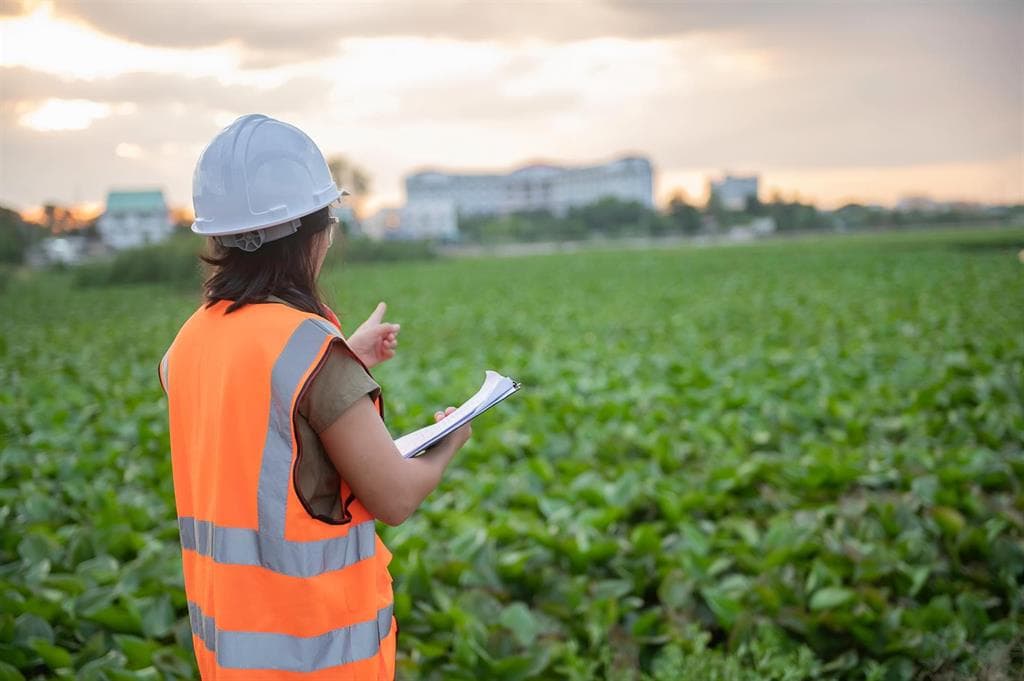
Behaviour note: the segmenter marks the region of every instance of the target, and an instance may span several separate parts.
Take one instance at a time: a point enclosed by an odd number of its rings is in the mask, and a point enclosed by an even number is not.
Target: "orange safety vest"
[[[345,342],[339,329],[322,318],[278,303],[251,304],[225,315],[228,300],[201,307],[185,322],[162,360],[158,372],[168,400],[174,492],[182,547],[184,582],[197,662],[203,681],[253,681],[390,680],[394,678],[397,623],[394,618],[392,583],[387,566],[392,556],[377,534],[373,517],[342,480],[340,494],[347,512],[338,524],[315,519],[305,509],[297,493],[293,473],[301,453],[294,423],[296,403],[335,342]],[[375,403],[383,419],[383,403],[379,397]]]

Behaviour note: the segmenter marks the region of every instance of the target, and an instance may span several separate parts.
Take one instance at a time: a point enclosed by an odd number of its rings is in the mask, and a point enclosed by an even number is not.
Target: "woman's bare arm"
[[[389,525],[398,525],[408,518],[439,483],[445,469],[458,450],[465,444],[472,432],[470,424],[461,427],[419,457],[406,459],[401,456],[370,398],[363,396],[344,411],[330,426],[319,434],[328,455],[342,479],[346,481],[358,499],[375,517]],[[455,408],[449,407],[445,415]]]

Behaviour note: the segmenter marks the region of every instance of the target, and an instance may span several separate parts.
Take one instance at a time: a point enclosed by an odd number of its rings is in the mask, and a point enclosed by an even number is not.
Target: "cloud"
[[[540,155],[554,162],[583,163],[608,159],[623,151],[646,153],[666,172],[711,168],[809,173],[816,169],[844,180],[860,168],[870,174],[903,167],[954,168],[1004,162],[1013,153],[1024,160],[1024,84],[1019,76],[1024,65],[1024,4],[971,3],[967,5],[766,3],[556,3],[540,6],[515,3],[334,3],[250,4],[244,13],[231,3],[157,4],[145,11],[125,12],[115,3],[59,4],[59,10],[114,35],[152,45],[172,45],[191,55],[194,46],[241,44],[248,69],[212,67],[201,76],[188,66],[171,73],[131,73],[93,80],[58,77],[18,66],[0,70],[0,108],[6,177],[0,182],[0,200],[24,205],[46,199],[98,198],[110,185],[141,177],[166,183],[178,200],[188,196],[191,168],[200,147],[233,115],[256,110],[300,124],[327,152],[342,150],[373,173],[375,189],[397,196],[402,174],[418,164],[463,169],[506,168]],[[46,137],[16,127],[15,107],[55,99],[138,104],[138,111],[112,114],[80,132],[56,132]]]
[[[86,23],[102,33],[133,42],[162,47],[189,48],[235,43],[241,46],[246,67],[259,68],[314,59],[336,53],[347,38],[409,36],[472,41],[538,38],[551,40],[574,39],[613,34],[616,11],[596,5],[585,8],[578,4],[560,3],[542,6],[507,3],[424,2],[330,3],[149,2],[144,10],[127,11],[120,3],[57,0],[57,15]]]
[[[27,10],[23,3],[16,0],[0,0],[0,17],[17,16],[24,13]]]
[[[0,167],[0,202],[5,205],[28,206],[49,201],[66,202],[101,199],[111,187],[159,186],[167,189],[178,198],[190,195],[190,173],[204,141],[209,140],[220,127],[210,113],[188,110],[175,112],[164,105],[139,106],[134,113],[113,116],[95,121],[87,131],[38,131],[19,126],[3,125],[3,163]]]
[[[482,79],[478,81],[464,81],[438,86],[408,88],[400,94],[400,104],[398,110],[385,118],[401,119],[434,120],[482,120],[501,124],[515,118],[520,120],[543,118],[553,113],[571,111],[581,102],[579,96],[571,92],[555,92],[526,95],[514,95],[506,93],[495,87],[493,82]]]
[[[230,120],[241,114],[256,111],[286,120],[301,118],[303,112],[326,106],[332,84],[314,77],[296,77],[273,87],[259,88],[225,84],[215,78],[155,73],[137,73],[97,80],[57,78],[22,67],[0,68],[0,148],[5,162],[0,165],[0,203],[26,206],[50,200],[65,201],[95,199],[104,196],[111,186],[156,185],[166,187],[179,202],[190,195],[191,169],[203,145]],[[80,129],[33,130],[19,124],[19,119],[38,106],[45,113],[53,102],[91,102],[107,112]]]
[[[239,42],[252,62],[275,58],[280,62],[299,61],[326,55],[335,52],[339,36],[332,22],[317,21],[311,13],[304,11],[304,3],[243,5],[229,2],[171,2],[153,1],[133,3],[130,8],[118,2],[91,2],[75,0],[58,0],[55,4],[57,16],[82,22],[107,35],[131,42],[157,47],[185,49]]]
[[[669,84],[644,102],[650,112],[675,112],[673,120],[652,125],[653,115],[639,111],[620,127],[621,144],[640,143],[673,164],[755,169],[762,167],[844,167],[984,161],[1015,153],[1024,158],[1024,129],[1021,125],[1024,103],[1018,80],[986,77],[976,71],[958,72],[905,60],[898,71],[887,64],[866,59],[841,62],[826,60],[794,66],[742,84],[702,82],[686,89]]]
[[[758,0],[719,3],[699,2],[637,2],[633,0],[591,0],[587,2],[521,3],[469,2],[462,0],[391,0],[384,2],[287,3],[210,2],[154,0],[141,1],[129,12],[121,3],[80,0],[55,0],[58,14],[79,19],[106,33],[144,44],[177,47],[207,46],[237,40],[254,49],[319,53],[325,43],[355,37],[415,36],[474,41],[519,41],[530,38],[558,42],[605,37],[641,39],[711,32],[771,33],[780,30],[801,35],[804,41],[825,42],[834,32],[898,24],[902,30],[956,16],[958,21],[985,19],[1019,24],[1024,17],[1020,3],[1001,1],[951,3],[926,8],[917,3],[852,3]]]
[[[324,105],[333,85],[330,81],[310,76],[294,77],[276,86],[262,88],[236,84],[226,84],[214,77],[191,77],[187,75],[145,72],[129,73],[109,78],[81,79],[54,76],[23,67],[0,67],[0,105],[9,107],[21,102],[34,102],[52,98],[89,100],[99,102],[130,102],[138,104],[180,105],[192,108],[248,112],[270,108],[287,111]]]
[[[413,36],[423,38],[514,43],[531,40],[559,43],[608,37],[647,39],[696,33],[747,30],[790,23],[814,12],[804,3],[788,6],[778,3],[659,3],[592,0],[588,2],[467,2],[460,0],[392,0],[387,2],[273,3],[154,1],[136,3],[129,12],[121,3],[80,0],[55,0],[57,15],[83,22],[108,35],[134,42],[160,47],[193,48],[235,43],[241,46],[247,67],[262,68],[290,62],[311,60],[333,54],[350,38]]]

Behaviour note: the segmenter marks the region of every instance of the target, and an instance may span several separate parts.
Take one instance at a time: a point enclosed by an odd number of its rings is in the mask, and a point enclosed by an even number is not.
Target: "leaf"
[[[113,638],[118,647],[124,654],[127,661],[127,666],[131,669],[140,669],[151,665],[153,661],[153,655],[159,646],[157,643],[134,636],[122,634],[114,634]]]
[[[685,579],[682,571],[673,571],[667,575],[662,581],[658,590],[659,601],[665,605],[675,608],[682,608],[691,601],[693,585]]]
[[[153,663],[156,668],[166,674],[183,678],[191,678],[192,673],[191,655],[186,655],[181,648],[167,647],[163,647],[156,651],[153,656]]]
[[[174,623],[174,612],[169,595],[164,595],[157,598],[152,602],[145,600],[139,602],[139,608],[142,618],[142,629],[146,636],[153,638],[161,638],[167,635]]]
[[[731,627],[741,612],[741,602],[726,590],[712,587],[700,589],[700,593],[722,627],[727,629]]]
[[[522,603],[517,602],[505,607],[499,617],[499,623],[511,631],[519,644],[524,647],[532,645],[539,630],[538,624],[532,612]]]
[[[72,658],[69,652],[63,648],[41,639],[35,639],[31,641],[30,646],[43,660],[50,668],[55,670],[72,666]]]
[[[810,603],[811,610],[815,610],[832,609],[840,606],[854,599],[856,595],[852,590],[839,587],[825,587],[815,592],[811,598]]]
[[[945,506],[937,506],[932,509],[932,515],[944,533],[951,536],[956,536],[964,527],[966,522],[963,516],[960,512],[953,508]]]
[[[31,565],[51,558],[59,552],[59,545],[50,537],[36,532],[34,532],[24,537],[18,545],[18,553],[22,560]]]
[[[633,584],[626,580],[602,580],[595,583],[592,588],[592,593],[595,600],[601,600],[610,599],[617,600],[622,598],[633,591]]]
[[[119,669],[106,669],[105,673],[111,681],[162,681],[163,677],[158,670],[152,667],[131,671]]]
[[[52,644],[54,641],[54,633],[52,627],[47,621],[36,615],[29,613],[24,613],[15,619],[14,632],[14,641],[20,643],[27,645],[32,639],[39,639]]]
[[[930,505],[935,502],[936,495],[940,488],[940,484],[938,478],[933,475],[928,475],[913,479],[911,482],[911,489],[915,496],[925,504]]]
[[[25,681],[25,678],[18,669],[4,661],[0,661],[0,681]]]
[[[87,618],[106,627],[115,632],[131,634],[143,634],[142,619],[137,611],[122,603],[116,603],[89,614]]]

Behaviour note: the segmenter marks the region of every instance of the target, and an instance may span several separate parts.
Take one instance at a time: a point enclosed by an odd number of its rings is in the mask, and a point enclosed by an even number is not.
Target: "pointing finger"
[[[372,314],[370,315],[369,320],[374,323],[380,323],[386,311],[387,307],[385,302],[381,301],[374,310]]]

